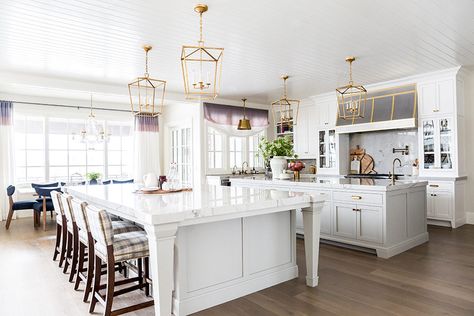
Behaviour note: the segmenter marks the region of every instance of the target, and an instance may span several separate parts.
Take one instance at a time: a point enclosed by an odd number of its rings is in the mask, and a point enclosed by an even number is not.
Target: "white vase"
[[[281,173],[286,169],[287,165],[287,159],[283,156],[274,156],[270,161],[270,165],[272,172],[272,178],[274,179],[278,179]]]

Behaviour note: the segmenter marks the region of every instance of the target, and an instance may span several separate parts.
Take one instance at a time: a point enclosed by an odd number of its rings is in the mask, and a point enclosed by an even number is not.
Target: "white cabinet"
[[[336,134],[334,129],[327,129],[325,130],[319,130],[317,134],[318,134],[318,167],[321,171],[321,169],[335,169],[337,164],[337,151]]]
[[[418,84],[418,97],[421,117],[429,116],[439,114],[451,114],[454,112],[456,99],[455,98],[455,79],[453,78],[440,79],[442,80],[426,82]]]
[[[453,221],[454,193],[454,186],[452,182],[430,182],[428,186],[427,193],[427,217],[430,219]]]
[[[435,170],[444,171],[451,171],[456,169],[454,153],[456,152],[456,148],[454,139],[455,137],[454,132],[453,119],[449,117],[443,117],[441,118],[435,117],[433,118],[426,118],[421,120],[421,125],[420,129],[421,133],[422,155],[420,166],[423,171]]]
[[[382,233],[382,207],[359,205],[355,203],[348,204],[342,203],[334,203],[334,220],[333,234],[336,236],[374,243],[382,243],[383,238]]]
[[[357,218],[357,239],[363,241],[378,243],[382,243],[383,238],[382,233],[382,207],[366,206],[358,205]]]
[[[294,149],[299,158],[316,158],[317,152],[317,137],[316,126],[315,122],[317,117],[317,109],[313,106],[308,106],[306,107],[301,107],[299,110],[298,121],[294,128]]]
[[[337,112],[337,100],[335,96],[332,98],[328,98],[320,100],[320,99],[316,100],[316,107],[318,111],[317,124],[319,129],[334,128],[336,124]]]
[[[357,233],[357,215],[355,210],[355,206],[352,204],[334,203],[333,235],[346,238],[356,239]]]

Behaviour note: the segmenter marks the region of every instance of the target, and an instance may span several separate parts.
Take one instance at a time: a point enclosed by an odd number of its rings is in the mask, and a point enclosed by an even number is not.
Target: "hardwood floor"
[[[316,288],[305,287],[304,249],[302,240],[298,240],[297,247],[300,274],[299,278],[195,314],[200,316],[269,315],[464,315],[474,315],[474,226],[466,225],[458,229],[429,227],[430,242],[388,260],[379,259],[374,255],[322,244],[320,254],[320,285]],[[9,231],[5,231],[4,222],[0,222],[0,315],[88,315],[88,305],[81,302],[82,291],[73,291],[73,284],[67,282],[67,278],[52,260],[54,241],[53,221],[49,221],[49,229],[45,232],[40,228],[34,230],[32,220],[27,218],[13,221]],[[117,306],[141,299],[140,294],[131,293],[117,298]],[[154,315],[153,307],[128,315]],[[97,307],[97,313],[103,311]]]

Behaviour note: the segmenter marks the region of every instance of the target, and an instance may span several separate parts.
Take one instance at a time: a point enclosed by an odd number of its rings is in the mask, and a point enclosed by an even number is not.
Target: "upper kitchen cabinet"
[[[299,111],[298,120],[297,124],[294,127],[294,149],[296,153],[301,159],[310,158],[316,158],[317,154],[317,127],[316,123],[318,120],[318,112],[316,107],[312,103],[304,106],[300,107]]]
[[[440,176],[455,177],[465,175],[465,128],[464,119],[463,74],[458,67],[454,69],[441,73],[426,80],[422,80],[418,84],[419,120],[419,138],[420,176]]]
[[[418,97],[420,112],[420,117],[425,117],[435,115],[446,115],[455,113],[456,107],[456,79],[453,77],[439,80],[420,83],[418,85]]]
[[[319,97],[314,98],[315,105],[317,109],[317,118],[316,123],[318,129],[325,129],[334,128],[336,124],[337,110],[337,100],[335,94],[332,92],[330,96],[326,95]]]

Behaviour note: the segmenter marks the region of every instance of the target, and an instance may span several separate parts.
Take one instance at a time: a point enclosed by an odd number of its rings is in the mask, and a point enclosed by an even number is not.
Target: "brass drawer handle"
[[[354,200],[360,200],[363,198],[360,196],[354,195],[353,194],[351,198]]]
[[[428,186],[432,187],[436,187],[436,188],[440,186],[436,184],[431,184]]]

